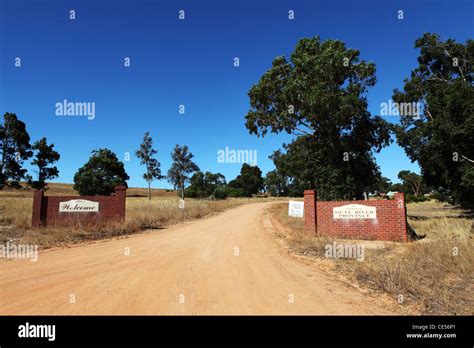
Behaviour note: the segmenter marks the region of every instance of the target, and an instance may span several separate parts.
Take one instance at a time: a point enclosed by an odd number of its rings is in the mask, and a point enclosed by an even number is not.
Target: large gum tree
[[[374,187],[380,176],[380,172],[373,155],[375,151],[379,151],[390,142],[389,126],[381,117],[371,115],[368,110],[367,93],[376,83],[375,64],[360,59],[360,51],[347,48],[344,42],[337,40],[322,40],[318,37],[300,39],[288,61],[284,56],[275,57],[271,67],[249,91],[250,109],[246,117],[246,126],[250,133],[264,137],[268,132],[277,133],[284,132],[294,135],[295,139],[284,147],[287,152],[277,151],[271,156],[277,168],[301,194],[302,190],[316,188],[321,199],[346,199],[361,198]]]
[[[474,207],[474,50],[474,40],[468,40],[463,44],[451,39],[442,40],[437,34],[427,33],[415,41],[415,48],[419,50],[418,65],[404,82],[403,92],[395,89],[393,99],[398,103],[418,103],[421,107],[419,116],[402,115],[400,125],[396,127],[397,141],[412,161],[420,165],[424,181],[430,186],[448,193],[454,201],[468,207]]]

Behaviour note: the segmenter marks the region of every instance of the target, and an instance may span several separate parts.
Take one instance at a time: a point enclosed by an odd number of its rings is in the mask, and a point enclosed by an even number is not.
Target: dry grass
[[[149,201],[144,198],[127,198],[127,223],[136,223],[144,226],[147,228],[160,228],[183,221],[193,219],[198,219],[213,213],[217,213],[249,201],[248,199],[233,199],[213,201],[207,200],[202,200],[186,199],[185,204],[185,209],[179,209],[179,197],[168,197]]]
[[[78,196],[78,192],[73,189],[73,184],[55,183],[49,183],[47,192],[46,190],[46,195],[53,196],[67,195]],[[24,188],[20,190],[15,190],[5,189],[0,191],[0,199],[7,198],[15,198],[22,197],[31,198],[33,190]],[[173,190],[163,189],[151,189],[152,197],[176,197],[177,193]],[[127,197],[147,197],[148,191],[146,188],[127,188]],[[25,186],[24,182],[22,186]]]
[[[279,238],[284,238],[289,247],[290,251],[294,252],[298,254],[319,257],[325,253],[325,244],[332,243],[332,239],[322,236],[311,235],[305,232],[303,223],[303,219],[288,216],[288,203],[271,205],[270,210],[272,217],[276,219],[280,228],[275,229]]]
[[[31,221],[32,205],[33,199],[30,197],[6,197],[0,196],[0,226],[14,226],[17,228],[29,228]]]
[[[343,273],[348,278],[371,289],[388,293],[396,300],[403,299],[400,305],[408,307],[421,314],[473,314],[474,302],[474,269],[474,254],[472,250],[472,229],[473,221],[465,211],[434,202],[425,202],[407,205],[409,223],[418,235],[425,235],[426,238],[410,243],[392,243],[381,249],[365,249],[365,260],[361,262],[351,259],[326,259],[329,262],[333,262],[336,270]],[[287,217],[287,204],[275,205],[271,210],[273,217],[286,228],[284,233],[291,249],[298,253],[324,259],[325,244],[334,242],[334,238],[309,236],[304,232],[302,219]]]
[[[71,244],[85,241],[124,236],[150,229],[158,229],[187,220],[198,219],[250,201],[246,199],[230,199],[222,201],[211,201],[186,199],[186,209],[178,209],[179,198],[175,191],[159,190],[153,190],[151,202],[146,197],[147,189],[127,189],[126,218],[125,224],[110,224],[93,228],[83,228],[76,226],[69,228],[31,228],[32,191],[0,191],[0,243],[4,243],[9,240],[13,240],[17,243],[34,244],[46,247]],[[74,195],[71,185],[61,184],[52,184],[46,195]]]

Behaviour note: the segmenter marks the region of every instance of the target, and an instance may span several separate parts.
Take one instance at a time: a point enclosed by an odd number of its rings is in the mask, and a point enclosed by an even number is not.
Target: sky
[[[229,181],[239,174],[242,163],[219,163],[218,150],[248,150],[257,152],[257,164],[264,174],[275,168],[268,156],[293,138],[285,134],[271,135],[261,138],[250,134],[244,125],[249,106],[248,91],[270,67],[273,59],[280,55],[289,56],[300,38],[319,36],[323,39],[340,39],[349,47],[360,50],[362,59],[376,63],[377,84],[368,93],[369,111],[374,115],[380,114],[380,104],[389,101],[395,88],[402,89],[404,80],[416,66],[418,53],[414,48],[414,41],[425,32],[437,32],[443,39],[452,38],[461,43],[473,38],[473,1],[410,0],[406,1],[254,0],[225,1],[143,0],[128,1],[114,0],[0,0],[0,113],[13,112],[25,123],[33,142],[45,136],[62,156],[57,165],[61,175],[54,181],[72,183],[75,172],[87,161],[93,149],[109,147],[124,162],[131,187],[146,187],[142,177],[144,169],[134,155],[146,131],[150,132],[158,152],[157,156],[164,175],[171,165],[171,151],[176,144],[188,146],[201,170],[223,173]],[[402,149],[394,143],[375,156],[383,175],[396,182],[399,170],[420,171],[416,163],[411,163]],[[95,117],[56,116],[56,103],[65,101],[95,103]],[[171,188],[166,180],[152,183],[154,188]],[[398,123],[397,116],[386,116],[386,121]],[[123,66],[125,57],[130,57],[130,67]],[[287,18],[290,10],[294,10],[294,19]],[[239,58],[239,67],[234,66],[234,58]],[[184,20],[179,18],[180,10],[184,11]],[[403,10],[403,19],[399,19],[399,10]],[[71,10],[75,11],[75,19],[71,19]],[[184,114],[180,112],[180,105],[184,105]]]

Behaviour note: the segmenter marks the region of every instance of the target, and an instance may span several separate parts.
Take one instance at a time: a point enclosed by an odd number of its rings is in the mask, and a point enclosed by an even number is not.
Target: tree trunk
[[[150,202],[151,198],[151,186],[150,188],[151,184],[149,180],[148,182],[148,199]]]
[[[417,196],[421,194],[421,184],[416,184],[415,188],[416,190],[415,195],[417,195]]]
[[[184,199],[184,186],[182,186],[181,189],[181,198]]]
[[[407,181],[408,183],[411,187],[414,195],[417,195],[417,191],[414,185],[411,183]]]

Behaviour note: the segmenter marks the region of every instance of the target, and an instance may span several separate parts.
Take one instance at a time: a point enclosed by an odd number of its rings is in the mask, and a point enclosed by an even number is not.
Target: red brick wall
[[[314,190],[306,190],[304,211],[305,227],[308,232],[329,235],[341,238],[351,239],[382,240],[407,242],[406,214],[405,202],[403,193],[396,193],[394,199],[388,200],[337,201],[317,201],[316,194]],[[369,206],[376,207],[376,219],[333,219],[333,208],[350,204],[359,204]]]
[[[32,227],[47,226],[62,226],[97,225],[105,222],[114,221],[123,221],[125,217],[126,186],[116,186],[115,193],[110,196],[44,196],[44,191],[35,191],[33,199]],[[79,212],[75,213],[69,212],[59,212],[59,203],[65,201],[74,200],[81,199],[99,202],[99,212]]]

